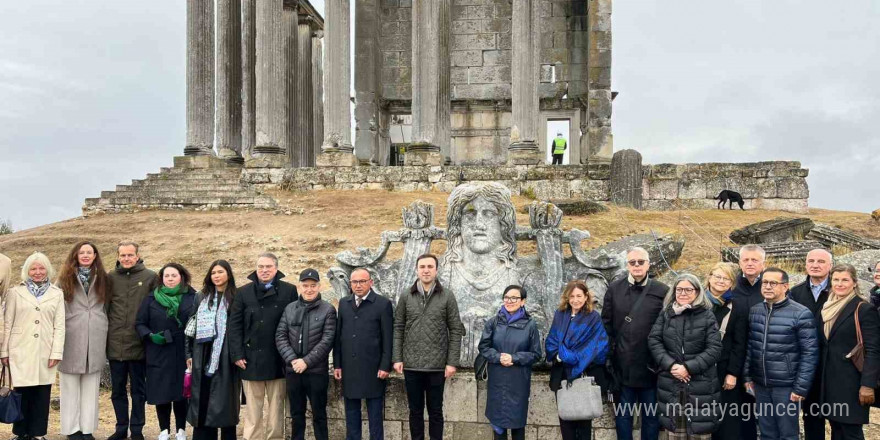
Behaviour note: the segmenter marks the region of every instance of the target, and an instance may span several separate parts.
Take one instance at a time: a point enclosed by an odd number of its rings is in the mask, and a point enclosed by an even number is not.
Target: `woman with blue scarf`
[[[593,295],[583,281],[575,280],[568,283],[563,291],[559,307],[555,313],[552,324],[545,342],[547,358],[551,363],[550,388],[554,393],[560,389],[562,380],[570,381],[585,376],[593,377],[605,392],[606,387],[605,374],[605,365],[608,348],[608,338],[599,313],[593,307]],[[589,440],[591,436],[592,420],[568,421],[560,420],[560,427],[563,440]]]
[[[492,426],[495,440],[507,439],[507,430],[511,431],[512,440],[521,440],[525,438],[525,428],[527,420],[531,378],[531,366],[541,358],[540,336],[536,324],[525,309],[524,304],[528,294],[523,287],[516,285],[506,287],[502,296],[503,305],[496,316],[486,322],[478,347],[480,354],[488,360],[487,403],[485,414]]]
[[[236,436],[236,426],[239,420],[241,385],[239,373],[240,369],[234,366],[229,354],[226,336],[227,321],[231,305],[236,289],[236,283],[230,264],[225,260],[216,260],[210,265],[201,290],[196,297],[197,310],[194,319],[196,324],[187,326],[186,349],[187,365],[191,371],[192,383],[192,395],[190,399],[187,419],[193,427],[193,440],[216,440],[220,431],[220,440],[234,440]]]
[[[736,440],[741,437],[742,413],[737,408],[743,401],[744,395],[741,378],[745,356],[748,326],[748,304],[740,299],[736,299],[734,294],[735,282],[737,276],[735,264],[719,262],[712,267],[705,282],[704,293],[712,307],[722,338],[722,354],[717,364],[717,375],[721,388],[721,404],[729,410],[722,419],[718,429],[712,435],[713,440]]]
[[[135,329],[144,342],[146,362],[146,396],[148,404],[155,405],[160,432],[157,440],[170,440],[170,423],[172,408],[176,419],[176,433],[175,440],[186,440],[186,424],[187,402],[183,395],[185,371],[187,367],[185,353],[185,338],[184,329],[190,317],[195,311],[195,292],[190,285],[190,273],[178,263],[168,263],[159,271],[155,289],[145,297],[138,311],[135,321]]]

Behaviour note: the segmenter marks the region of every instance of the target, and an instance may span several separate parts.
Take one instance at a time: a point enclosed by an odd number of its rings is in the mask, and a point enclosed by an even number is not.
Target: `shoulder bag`
[[[474,369],[475,379],[478,381],[486,381],[488,377],[488,360],[480,353],[478,353],[474,360]],[[493,338],[494,336],[495,329],[497,325],[497,317],[493,317],[492,334],[490,338]]]
[[[23,417],[21,410],[21,394],[13,389],[11,374],[11,369],[5,365],[2,368],[2,376],[0,376],[0,423],[4,423],[9,424],[21,421]],[[9,380],[6,382],[7,374],[7,368]]]
[[[861,332],[859,320],[859,308],[863,303],[860,301],[854,314],[855,323],[857,339],[857,343],[846,356],[846,358],[851,360],[858,371],[861,373],[863,369],[865,353],[862,334]]]
[[[561,387],[556,393],[558,410],[558,415],[561,420],[569,421],[592,420],[602,416],[604,409],[602,399],[602,393],[600,387],[595,382],[595,378],[587,376],[578,378],[572,381],[563,380]]]

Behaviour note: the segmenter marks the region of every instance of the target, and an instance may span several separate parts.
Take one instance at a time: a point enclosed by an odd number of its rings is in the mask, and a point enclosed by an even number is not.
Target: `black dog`
[[[717,208],[723,210],[725,203],[729,203],[729,209],[733,209],[733,203],[736,202],[743,211],[744,209],[744,202],[741,194],[737,192],[730,190],[722,190],[717,197],[713,198],[719,201]]]

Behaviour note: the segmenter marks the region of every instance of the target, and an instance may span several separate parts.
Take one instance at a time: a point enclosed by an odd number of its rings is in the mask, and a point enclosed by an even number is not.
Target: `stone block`
[[[512,51],[508,50],[487,50],[482,52],[483,58],[483,66],[497,66],[499,65],[510,66],[512,58]]]
[[[571,197],[571,193],[570,182],[562,180],[539,180],[535,181],[524,181],[521,186],[522,190],[530,189],[535,195],[538,200],[564,199]]]
[[[278,154],[267,154],[259,156],[250,156],[245,162],[245,167],[250,168],[281,168],[289,166],[289,160],[286,155]]]
[[[382,51],[383,61],[383,66],[388,67],[395,67],[400,65],[400,52],[396,51]]]
[[[451,31],[453,35],[473,34],[477,34],[481,32],[481,20],[453,20]]]
[[[458,374],[447,380],[444,392],[444,401],[450,403],[444,406],[444,416],[446,421],[453,422],[478,422],[478,389],[477,382],[472,374],[467,374],[467,372],[461,372],[464,374]]]
[[[612,61],[612,54],[611,50],[605,49],[590,49],[589,54],[589,65],[595,67],[606,67],[610,68]]]
[[[484,99],[488,100],[499,99],[509,99],[511,96],[511,88],[510,84],[458,84],[453,86],[453,99]]]
[[[611,69],[606,67],[591,67],[589,70],[589,76],[591,88],[596,89],[611,89]]]
[[[512,49],[512,36],[509,32],[504,34],[497,34],[497,49],[505,49],[509,50]]]
[[[679,180],[655,180],[645,179],[643,182],[647,181],[648,187],[648,194],[645,198],[643,190],[643,199],[666,200],[673,200],[679,198]]]
[[[606,201],[610,200],[610,180],[597,180],[579,179],[571,182],[571,197],[596,201]]]
[[[493,17],[498,18],[508,18],[512,17],[512,6],[510,2],[496,2],[494,6],[494,10]]]
[[[227,162],[215,156],[209,155],[203,155],[199,156],[176,156],[173,158],[174,168],[193,169],[201,169],[226,168],[230,166]]]
[[[357,157],[354,154],[345,152],[322,152],[316,156],[316,167],[353,167],[358,165]]]
[[[450,51],[483,49],[494,49],[498,48],[495,34],[475,34],[473,35],[452,35],[452,43],[450,47]]]
[[[476,19],[489,19],[493,17],[494,9],[494,5],[488,4],[484,5],[479,5],[469,6],[467,13],[469,18]]]
[[[391,22],[381,22],[380,27],[380,35],[386,36],[399,34],[399,22],[393,21]]]
[[[539,72],[539,82],[544,83],[550,83],[553,78],[554,65],[548,64],[541,64]]]
[[[491,427],[487,422],[486,424],[480,423],[456,423],[454,426],[454,431],[452,440],[467,440],[488,439],[493,438],[493,431]],[[444,440],[446,436],[444,434]]]
[[[683,179],[679,180],[678,197],[682,199],[702,199],[707,198],[705,181],[699,180],[687,180]]]
[[[777,195],[779,198],[794,199],[805,199],[809,198],[809,191],[806,180],[802,178],[792,177],[785,177],[776,179]]]
[[[404,22],[412,22],[412,12],[411,7],[401,7],[397,9],[397,21]]]
[[[451,67],[450,72],[450,80],[451,84],[468,84],[468,69],[465,67]]]
[[[612,36],[612,32],[596,31],[590,31],[589,41],[590,47],[594,47],[598,49],[606,49],[611,50],[613,45]]]
[[[569,50],[562,48],[545,48],[540,51],[539,58],[539,62],[542,64],[564,64],[568,63],[569,59]]]
[[[440,152],[432,151],[406,151],[405,156],[405,164],[408,166],[421,166],[425,165],[438,166],[443,165],[444,159]]]
[[[561,431],[558,426],[537,426],[537,438],[541,440],[562,440]],[[532,422],[530,418],[529,422]]]
[[[405,83],[411,83],[412,81],[411,67],[386,67],[382,69],[382,75],[383,81],[387,81],[390,83],[394,83],[398,84]]]
[[[809,212],[808,199],[795,199],[775,198],[773,199],[757,199],[753,201],[753,209],[777,210],[795,213],[805,213]],[[750,208],[748,202],[746,205],[746,209]]]
[[[611,13],[598,13],[594,14],[589,14],[589,29],[592,31],[597,31],[612,32],[611,19]]]
[[[480,50],[458,50],[450,52],[450,57],[451,65],[456,67],[479,66],[483,65],[483,52]]]
[[[761,198],[777,198],[777,187],[775,179],[763,178],[759,178],[755,179],[755,183],[756,197]],[[707,194],[707,196],[713,197],[718,195],[716,194]]]
[[[495,84],[510,83],[511,79],[511,66],[489,66],[487,67],[472,67],[468,69],[468,80],[469,84]],[[477,51],[478,54],[476,59],[481,63],[482,61],[481,53]]]
[[[485,33],[507,33],[511,32],[511,19],[507,18],[493,18],[491,19],[483,20],[482,23],[481,31]]]

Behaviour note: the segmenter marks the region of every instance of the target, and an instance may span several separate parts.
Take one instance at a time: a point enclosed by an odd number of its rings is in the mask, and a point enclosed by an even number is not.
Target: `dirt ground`
[[[18,269],[28,255],[37,250],[46,253],[57,269],[76,241],[88,239],[96,243],[108,269],[114,265],[116,243],[124,239],[133,239],[141,244],[141,254],[149,268],[158,268],[165,262],[176,261],[189,267],[198,289],[211,261],[223,257],[231,262],[240,285],[253,269],[255,256],[268,249],[280,257],[280,269],[292,278],[304,268],[313,267],[323,274],[335,264],[334,255],[344,250],[379,246],[381,231],[402,228],[401,209],[417,199],[435,204],[435,226],[445,227],[447,193],[409,193],[378,191],[322,191],[299,193],[271,192],[281,205],[274,211],[150,211],[77,218],[0,236],[0,252],[13,259],[14,279],[18,280]],[[727,236],[732,230],[755,222],[794,214],[777,211],[752,211],[686,210],[662,212],[649,212],[612,208],[610,212],[587,216],[565,216],[561,228],[589,230],[593,237],[584,246],[596,247],[630,234],[648,232],[682,234],[686,240],[685,250],[674,268],[702,274],[719,258],[719,248],[732,245]],[[880,238],[880,226],[864,213],[811,209],[806,217],[874,238]],[[96,436],[101,440],[113,432],[115,420],[108,392],[101,395],[100,429]],[[147,406],[146,436],[153,439],[158,434],[154,408]],[[532,201],[515,196],[518,224],[528,226],[528,217],[521,209]],[[50,439],[60,439],[58,408],[51,411]],[[880,425],[872,425],[866,428],[866,438],[880,440]],[[521,242],[518,253],[523,256],[535,252],[534,244]],[[389,259],[399,256],[403,247],[397,244],[389,251]],[[0,436],[11,436],[9,425],[0,425]],[[435,242],[433,251],[442,254],[446,243]],[[57,385],[52,392],[57,396]]]

